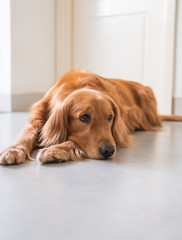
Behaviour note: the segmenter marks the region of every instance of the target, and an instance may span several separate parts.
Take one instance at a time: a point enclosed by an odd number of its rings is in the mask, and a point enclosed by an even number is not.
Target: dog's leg
[[[36,143],[39,130],[39,124],[35,125],[34,126],[30,124],[23,132],[18,140],[14,145],[9,147],[2,152],[0,154],[0,164],[4,165],[19,164],[25,162],[27,158],[30,158],[29,155],[34,147]]]
[[[22,133],[20,137],[14,145],[9,147],[2,152],[0,154],[0,164],[3,165],[19,164],[24,162],[27,160],[25,159],[30,159],[30,154],[33,149],[36,145],[38,140],[38,136],[41,128],[42,128],[45,123],[45,117],[47,113],[47,107],[46,109],[47,103],[47,98],[45,98],[41,100],[42,101],[36,103],[32,106],[30,120],[29,119],[29,124]]]
[[[86,157],[84,153],[77,144],[71,141],[66,141],[66,142],[59,144],[51,146],[50,147],[39,150],[37,157],[38,162],[43,163],[58,162],[69,161],[67,160],[79,161]]]

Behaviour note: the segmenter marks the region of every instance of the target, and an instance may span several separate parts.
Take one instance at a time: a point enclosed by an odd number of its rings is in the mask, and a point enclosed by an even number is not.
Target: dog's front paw
[[[24,163],[26,160],[28,154],[25,149],[24,147],[20,146],[14,146],[10,147],[5,150],[1,153],[0,154],[0,164],[3,165],[10,165]]]
[[[45,148],[41,150],[39,150],[39,151],[36,158],[39,163],[44,164],[44,163],[59,162],[68,161],[69,159],[69,157],[65,150],[60,149],[58,150],[54,149],[50,147],[49,148]]]
[[[83,159],[85,156],[85,155],[82,150],[78,148],[79,149],[69,149],[56,147],[52,146],[52,147],[42,149],[41,151],[40,149],[37,155],[37,161],[42,164],[46,163],[57,162],[62,162],[71,160],[75,161],[79,161]]]

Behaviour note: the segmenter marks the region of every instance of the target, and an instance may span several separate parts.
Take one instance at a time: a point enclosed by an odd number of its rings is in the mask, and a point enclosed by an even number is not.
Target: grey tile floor
[[[162,131],[158,132],[135,132],[136,143],[134,148],[119,150],[115,160],[88,160],[77,163],[71,162],[59,164],[38,165],[35,160],[22,165],[7,167],[0,166],[0,240],[35,240],[59,240],[146,240],[182,240],[182,123],[166,122]],[[13,113],[11,114],[0,114],[0,151],[11,144],[27,121],[29,115],[25,113]]]

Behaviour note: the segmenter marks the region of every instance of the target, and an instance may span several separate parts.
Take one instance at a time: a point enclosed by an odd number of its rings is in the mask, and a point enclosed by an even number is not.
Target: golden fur
[[[153,131],[162,126],[160,121],[168,118],[165,116],[158,116],[156,102],[152,89],[135,82],[113,79],[104,78],[93,73],[71,70],[62,77],[47,93],[41,100],[32,106],[29,124],[22,134],[16,144],[3,151],[0,155],[0,163],[5,165],[8,164],[18,164],[24,162],[29,156],[33,148],[40,146],[44,148],[39,151],[37,158],[41,163],[52,162],[57,162],[71,160],[78,161],[86,157],[100,159],[107,158],[111,158],[115,156],[117,147],[128,147],[131,142],[131,133],[136,130]],[[176,119],[172,115],[169,120],[182,120],[181,116]]]

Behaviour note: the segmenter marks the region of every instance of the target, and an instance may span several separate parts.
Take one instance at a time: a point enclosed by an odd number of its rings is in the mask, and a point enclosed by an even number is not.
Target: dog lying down
[[[155,131],[161,126],[161,120],[169,120],[182,121],[182,116],[164,116],[158,115],[155,96],[150,88],[135,82],[113,79],[104,78],[96,74],[84,71],[75,70],[71,70],[62,77],[45,95],[41,100],[32,106],[29,124],[20,137],[16,144],[3,151],[0,155],[0,164],[5,165],[24,163],[26,159],[30,159],[30,154],[33,149],[37,147],[43,147],[39,152],[36,159],[41,163],[57,162],[68,161],[68,160],[79,161],[85,158],[103,159],[114,158],[116,154],[116,148],[125,147],[130,146],[132,140],[131,133],[136,130]]]

